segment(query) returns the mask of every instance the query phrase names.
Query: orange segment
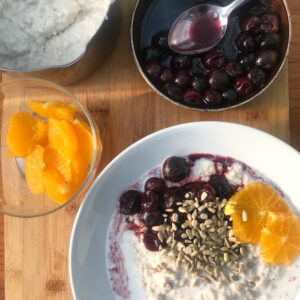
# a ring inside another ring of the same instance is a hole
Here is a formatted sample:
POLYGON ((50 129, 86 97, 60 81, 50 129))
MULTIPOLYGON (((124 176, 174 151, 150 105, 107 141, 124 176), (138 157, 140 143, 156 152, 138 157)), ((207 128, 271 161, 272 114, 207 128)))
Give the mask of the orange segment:
POLYGON ((64 120, 49 119, 49 124, 48 122, 49 129, 48 131, 49 145, 56 150, 69 162, 71 161, 73 157, 77 150, 77 137, 75 131, 70 123, 64 120))
POLYGON ((72 181, 70 183, 71 188, 74 193, 78 190, 83 183, 87 176, 89 168, 86 160, 84 156, 79 152, 77 152, 74 156, 73 160, 71 162, 72 177, 72 181))
POLYGON ((263 256, 264 260, 268 263, 279 265, 288 265, 292 263, 300 253, 300 223, 298 218, 296 214, 292 213, 275 213, 269 212, 266 222, 266 227, 262 230, 260 244, 261 242, 261 249, 263 256))
POLYGON ((86 158, 89 165, 91 164, 93 157, 94 146, 93 137, 92 131, 89 125, 86 123, 77 119, 76 118, 73 122, 73 126, 75 130, 80 146, 80 151, 84 156, 86 158))
POLYGON ((10 149, 10 153, 16 156, 20 157, 24 157, 28 154, 34 149, 35 143, 33 136, 34 136, 34 127, 36 123, 36 119, 29 113, 25 112, 20 112, 15 114, 10 117, 8 132, 6 141, 8 146, 10 149))
POLYGON ((42 145, 46 145, 48 141, 48 124, 44 122, 41 120, 37 120, 36 124, 35 125, 33 131, 34 129, 34 134, 33 138, 35 142, 40 144, 42 145))
POLYGON ((25 171, 26 179, 28 186, 32 193, 36 194, 40 194, 44 192, 46 190, 45 189, 42 177, 43 171, 46 166, 44 159, 44 153, 45 149, 41 146, 40 145, 36 145, 34 149, 26 158, 25 171))
POLYGON ((63 177, 65 182, 70 182, 72 178, 72 175, 70 163, 57 151, 51 147, 47 147, 45 150, 44 158, 48 168, 57 170, 63 177))
POLYGON ((45 118, 55 118, 59 120, 66 120, 71 122, 73 120, 74 114, 76 110, 76 107, 72 105, 65 105, 59 102, 55 101, 47 101, 49 102, 44 101, 30 100, 28 102, 30 108, 39 115, 45 118))
POLYGON ((70 188, 68 184, 64 182, 64 179, 62 175, 56 170, 48 168, 46 168, 43 172, 43 182, 47 191, 49 197, 53 200, 60 204, 62 204, 66 202, 69 198, 68 192, 69 193, 70 192, 70 188))
POLYGON ((267 216, 269 211, 276 212, 289 212, 291 211, 289 207, 275 190, 268 185, 258 182, 254 182, 249 184, 244 188, 233 196, 231 198, 228 202, 225 208, 225 214, 230 215, 233 221, 233 230, 236 237, 243 243, 259 243, 261 231, 265 225, 267 216))

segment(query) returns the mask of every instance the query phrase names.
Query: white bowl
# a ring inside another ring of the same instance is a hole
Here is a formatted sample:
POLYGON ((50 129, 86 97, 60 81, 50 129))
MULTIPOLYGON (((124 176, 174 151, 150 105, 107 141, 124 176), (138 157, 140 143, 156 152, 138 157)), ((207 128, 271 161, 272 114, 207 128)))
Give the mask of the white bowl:
MULTIPOLYGON (((186 155, 192 153, 205 153, 218 154, 224 156, 230 156, 247 164, 260 172, 279 186, 291 201, 294 209, 300 211, 299 185, 300 153, 278 139, 262 131, 241 125, 219 122, 199 122, 179 125, 162 130, 148 136, 132 145, 116 157, 100 174, 86 196, 82 204, 75 221, 71 238, 69 262, 71 283, 74 299, 103 299, 107 300, 115 298, 108 279, 106 268, 106 257, 105 253, 107 229, 118 199, 123 190, 132 184, 140 177, 154 167, 159 166, 170 155, 186 155)), ((274 293, 273 300, 278 299, 278 295, 274 293)), ((300 290, 295 299, 300 299, 300 290)))

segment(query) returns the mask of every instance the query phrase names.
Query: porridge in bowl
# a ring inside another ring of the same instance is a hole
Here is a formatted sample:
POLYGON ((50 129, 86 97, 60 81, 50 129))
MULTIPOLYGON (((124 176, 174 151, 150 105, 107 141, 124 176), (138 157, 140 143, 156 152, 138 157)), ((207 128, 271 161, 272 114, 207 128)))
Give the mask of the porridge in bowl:
POLYGON ((135 294, 134 285, 143 288, 146 299, 197 299, 271 299, 275 291, 279 298, 294 299, 300 283, 298 274, 300 246, 300 225, 298 217, 287 204, 288 200, 280 188, 262 175, 245 164, 232 158, 206 154, 192 154, 186 157, 170 157, 159 167, 153 169, 127 189, 121 195, 109 228, 107 246, 107 266, 109 278, 116 297, 120 299, 142 299, 135 294))

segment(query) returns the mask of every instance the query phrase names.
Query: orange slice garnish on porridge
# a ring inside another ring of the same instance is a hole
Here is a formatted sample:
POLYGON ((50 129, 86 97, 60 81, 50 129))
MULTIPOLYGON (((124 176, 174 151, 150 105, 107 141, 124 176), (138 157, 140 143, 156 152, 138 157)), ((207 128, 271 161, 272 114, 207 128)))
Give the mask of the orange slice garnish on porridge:
POLYGON ((267 263, 279 265, 288 265, 292 263, 300 253, 300 223, 297 215, 293 213, 275 213, 269 212, 266 223, 266 227, 262 230, 260 242, 261 246, 261 250, 264 259, 267 263))
POLYGON ((288 213, 292 211, 282 198, 273 188, 266 184, 257 182, 254 182, 249 184, 230 198, 225 208, 225 214, 231 216, 233 223, 233 228, 234 234, 241 243, 259 243, 262 229, 264 228, 267 220, 268 212, 284 212, 288 213))

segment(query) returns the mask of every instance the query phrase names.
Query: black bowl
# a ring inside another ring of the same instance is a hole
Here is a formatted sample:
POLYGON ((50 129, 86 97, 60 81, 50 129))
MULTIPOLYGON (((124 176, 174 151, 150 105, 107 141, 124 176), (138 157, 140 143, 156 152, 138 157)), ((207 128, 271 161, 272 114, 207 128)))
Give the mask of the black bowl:
MULTIPOLYGON (((285 0, 272 0, 272 11, 274 11, 279 15, 281 24, 280 32, 281 38, 280 46, 277 50, 280 57, 275 67, 269 72, 267 81, 265 86, 260 88, 251 96, 242 98, 236 102, 230 103, 222 101, 220 105, 213 107, 192 105, 188 105, 181 100, 177 101, 169 97, 164 89, 154 80, 150 78, 146 73, 145 66, 146 62, 143 56, 143 49, 151 44, 151 39, 154 34, 160 31, 164 30, 168 31, 177 17, 185 10, 201 3, 210 3, 224 6, 230 3, 232 0, 218 0, 214 1, 208 0, 155 0, 151 1, 147 0, 139 0, 133 14, 131 28, 131 44, 135 60, 139 70, 146 81, 159 95, 171 102, 182 107, 203 111, 221 111, 239 106, 251 101, 268 89, 268 87, 272 84, 279 74, 283 66, 288 53, 291 36, 291 30, 290 15, 285 0)), ((232 46, 239 34, 234 28, 234 24, 242 17, 247 15, 250 8, 253 8, 253 1, 251 1, 234 12, 230 17, 228 29, 224 38, 218 46, 224 47, 226 52, 227 47, 232 47, 232 53, 226 53, 228 60, 234 60, 238 50, 232 46)))

